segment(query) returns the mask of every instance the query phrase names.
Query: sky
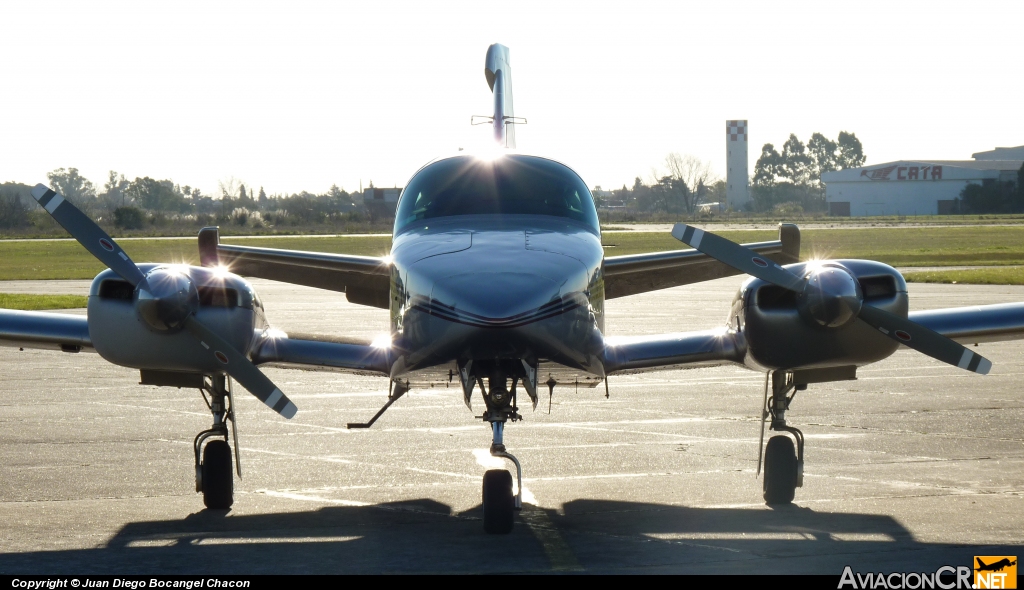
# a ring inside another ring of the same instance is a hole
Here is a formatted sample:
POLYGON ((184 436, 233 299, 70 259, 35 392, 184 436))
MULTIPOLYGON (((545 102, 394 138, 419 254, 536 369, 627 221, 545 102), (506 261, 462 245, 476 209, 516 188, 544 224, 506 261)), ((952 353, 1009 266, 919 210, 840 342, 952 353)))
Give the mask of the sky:
POLYGON ((351 192, 362 186, 403 186, 416 169, 436 157, 489 144, 489 126, 469 126, 471 115, 490 115, 491 97, 482 71, 487 46, 498 41, 510 48, 515 114, 529 121, 516 129, 519 151, 555 158, 574 168, 590 186, 614 188, 658 173, 668 152, 697 155, 725 176, 725 120, 749 119, 750 171, 764 142, 780 147, 792 132, 805 142, 816 131, 834 139, 841 130, 856 133, 871 164, 901 159, 969 159, 973 152, 1024 144, 1024 1, 898 2, 731 2, 727 1, 527 2, 158 2, 4 0, 0 14, 0 181, 45 182, 48 170, 75 167, 101 190, 110 169, 129 177, 168 179, 217 195, 219 184, 237 180, 268 193, 324 192, 334 183, 351 192))

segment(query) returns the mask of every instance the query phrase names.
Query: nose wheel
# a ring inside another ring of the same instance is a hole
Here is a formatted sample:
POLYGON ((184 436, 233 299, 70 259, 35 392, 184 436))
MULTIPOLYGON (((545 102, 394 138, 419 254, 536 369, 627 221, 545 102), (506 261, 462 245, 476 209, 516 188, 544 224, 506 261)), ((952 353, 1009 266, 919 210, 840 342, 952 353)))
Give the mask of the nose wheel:
POLYGON ((488 534, 507 534, 512 531, 514 522, 515 499, 513 495, 511 474, 506 470, 488 470, 483 476, 482 497, 484 528, 488 534))

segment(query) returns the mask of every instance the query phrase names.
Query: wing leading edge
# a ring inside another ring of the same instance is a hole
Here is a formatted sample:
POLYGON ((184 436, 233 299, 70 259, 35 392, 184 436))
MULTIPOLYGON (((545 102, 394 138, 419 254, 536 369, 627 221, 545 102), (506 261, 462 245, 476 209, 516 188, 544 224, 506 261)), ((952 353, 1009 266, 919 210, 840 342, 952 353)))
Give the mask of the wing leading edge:
POLYGON ((27 348, 58 350, 67 352, 94 351, 91 340, 86 316, 43 312, 0 309, 0 345, 27 348))
MULTIPOLYGON (((741 274, 736 270, 696 250, 690 249, 610 257, 605 258, 604 271, 606 298, 610 299, 741 274)), ((790 224, 779 224, 779 240, 745 244, 744 246, 780 264, 799 263, 800 235, 798 226, 790 224)))

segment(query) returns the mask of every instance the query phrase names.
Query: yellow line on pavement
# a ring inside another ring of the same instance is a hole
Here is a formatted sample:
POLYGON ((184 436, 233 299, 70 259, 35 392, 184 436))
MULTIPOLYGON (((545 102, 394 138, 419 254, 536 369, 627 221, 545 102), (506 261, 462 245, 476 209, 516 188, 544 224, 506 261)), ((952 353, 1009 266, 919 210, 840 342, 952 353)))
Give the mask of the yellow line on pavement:
POLYGON ((541 545, 550 562, 553 571, 580 571, 584 570, 569 546, 559 533, 543 508, 524 505, 520 515, 541 545))

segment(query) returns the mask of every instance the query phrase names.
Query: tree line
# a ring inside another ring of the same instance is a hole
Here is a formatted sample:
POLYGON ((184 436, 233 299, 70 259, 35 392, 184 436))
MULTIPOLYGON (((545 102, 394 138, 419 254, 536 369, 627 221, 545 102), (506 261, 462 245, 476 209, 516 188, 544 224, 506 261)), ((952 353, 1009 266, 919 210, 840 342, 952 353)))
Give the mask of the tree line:
MULTIPOLYGON (((166 180, 141 177, 130 180, 115 171, 110 171, 106 182, 100 190, 75 168, 59 168, 47 174, 49 185, 90 217, 122 229, 141 229, 148 226, 162 226, 183 222, 193 225, 232 224, 257 228, 282 225, 311 225, 335 222, 375 222, 388 216, 378 207, 363 207, 362 194, 352 194, 333 184, 326 193, 316 194, 305 191, 288 195, 267 195, 262 186, 257 191, 234 179, 220 182, 218 197, 203 194, 200 189, 166 180)), ((14 182, 0 184, 0 229, 13 229, 48 223, 45 216, 39 217, 30 194, 31 186, 14 182)))
POLYGON ((769 211, 776 210, 789 212, 808 211, 825 211, 825 188, 820 176, 827 172, 862 166, 866 160, 862 144, 853 132, 840 131, 837 140, 832 140, 819 133, 814 133, 805 145, 795 134, 790 134, 780 153, 771 142, 764 144, 756 164, 751 183, 751 197, 754 208, 759 211, 769 211))

